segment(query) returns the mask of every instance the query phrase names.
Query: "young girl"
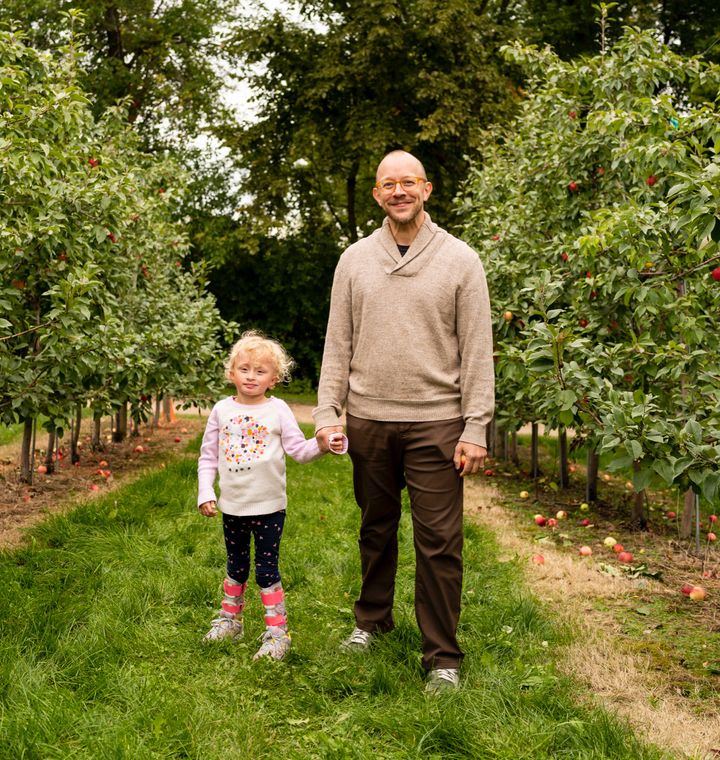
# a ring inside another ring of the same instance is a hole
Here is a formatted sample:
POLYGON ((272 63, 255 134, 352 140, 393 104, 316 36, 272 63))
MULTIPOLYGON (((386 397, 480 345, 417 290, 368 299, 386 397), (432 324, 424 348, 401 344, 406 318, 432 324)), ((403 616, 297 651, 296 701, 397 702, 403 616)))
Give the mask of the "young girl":
MULTIPOLYGON (((213 641, 242 636, 245 595, 250 569, 250 542, 253 535, 255 547, 255 575, 265 613, 266 630, 254 659, 265 656, 282 659, 290 647, 284 593, 278 568, 279 550, 287 503, 284 453, 301 463, 312 461, 323 454, 314 438, 306 440, 287 404, 281 400, 265 394, 279 382, 287 380, 293 362, 277 342, 250 330, 233 347, 226 363, 226 378, 235 385, 237 395, 220 400, 211 411, 203 438, 198 465, 198 510, 208 518, 222 512, 227 558, 227 576, 224 581, 224 595, 220 612, 204 640, 213 641), (220 499, 216 502, 214 480, 219 471, 220 499)), ((328 444, 334 453, 346 453, 347 438, 338 436, 328 444)))

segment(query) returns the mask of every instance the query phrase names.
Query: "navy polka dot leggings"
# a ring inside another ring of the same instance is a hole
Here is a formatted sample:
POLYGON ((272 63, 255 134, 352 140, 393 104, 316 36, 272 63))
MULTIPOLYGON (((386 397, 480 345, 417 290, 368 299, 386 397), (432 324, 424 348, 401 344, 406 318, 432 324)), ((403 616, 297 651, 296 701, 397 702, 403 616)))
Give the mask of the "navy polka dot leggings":
POLYGON ((281 580, 278 564, 280 543, 287 511, 283 510, 271 514, 250 516, 239 516, 223 514, 223 523, 224 535, 227 552, 227 576, 240 583, 247 581, 250 571, 250 552, 251 534, 254 539, 255 551, 255 578, 259 588, 268 588, 281 580))

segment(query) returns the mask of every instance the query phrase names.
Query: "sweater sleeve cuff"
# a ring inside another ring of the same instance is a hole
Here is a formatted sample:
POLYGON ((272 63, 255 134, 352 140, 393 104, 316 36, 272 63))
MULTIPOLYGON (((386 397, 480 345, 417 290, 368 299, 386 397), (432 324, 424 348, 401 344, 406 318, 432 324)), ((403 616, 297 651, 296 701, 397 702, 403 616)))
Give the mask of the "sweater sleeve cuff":
POLYGON ((322 428, 338 426, 342 426, 341 417, 333 406, 323 406, 314 408, 312 414, 314 419, 316 432, 322 428))
POLYGON ((460 438, 461 441, 481 446, 487 449, 486 426, 482 424, 473 422, 466 422, 465 428, 460 438))
POLYGON ((209 490, 203 490, 199 492, 197 505, 198 507, 205 503, 209 501, 217 501, 217 497, 213 489, 209 490))

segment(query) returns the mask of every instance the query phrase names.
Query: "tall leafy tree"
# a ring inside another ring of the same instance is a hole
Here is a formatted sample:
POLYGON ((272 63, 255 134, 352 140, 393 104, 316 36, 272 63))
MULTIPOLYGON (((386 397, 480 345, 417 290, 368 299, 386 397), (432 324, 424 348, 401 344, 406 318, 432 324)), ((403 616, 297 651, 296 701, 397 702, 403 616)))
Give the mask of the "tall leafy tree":
MULTIPOLYGON (((703 0, 621 0, 606 4, 611 12, 607 31, 612 40, 620 37, 622 26, 634 26, 654 31, 659 41, 684 54, 702 54, 714 60, 720 60, 720 4, 703 0)), ((598 50, 598 29, 595 22, 598 0, 524 0, 519 11, 522 18, 523 37, 526 41, 550 45, 561 58, 570 59, 586 53, 595 54, 598 50)))
POLYGON ((204 125, 224 123, 230 118, 222 96, 227 79, 231 78, 235 62, 226 40, 237 22, 237 3, 230 0, 60 0, 4 0, 0 5, 0 24, 23 30, 35 48, 54 49, 65 43, 72 32, 78 33, 84 59, 80 85, 94 96, 93 109, 97 118, 121 98, 129 98, 128 118, 151 144, 163 142, 169 133, 194 134, 204 125), (71 10, 75 19, 72 30, 68 14, 71 10))
POLYGON ((302 21, 292 21, 279 13, 245 25, 237 40, 237 50, 245 60, 258 106, 258 117, 232 135, 231 143, 245 175, 243 186, 252 212, 276 223, 280 220, 309 228, 325 225, 344 241, 354 241, 378 216, 369 191, 374 179, 374 168, 383 153, 399 146, 415 152, 422 159, 435 186, 431 212, 440 223, 449 224, 451 201, 482 127, 504 116, 513 106, 514 91, 496 49, 510 34, 511 22, 507 2, 452 0, 440 4, 426 0, 311 0, 298 4, 302 21))

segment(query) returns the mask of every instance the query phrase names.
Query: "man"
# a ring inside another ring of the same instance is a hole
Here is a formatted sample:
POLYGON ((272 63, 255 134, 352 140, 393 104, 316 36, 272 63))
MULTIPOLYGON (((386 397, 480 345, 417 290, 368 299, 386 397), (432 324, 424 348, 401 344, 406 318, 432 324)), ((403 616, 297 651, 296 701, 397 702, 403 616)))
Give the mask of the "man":
POLYGON ((429 673, 426 689, 431 692, 460 685, 458 670, 463 656, 456 638, 462 586, 463 477, 478 472, 486 456, 486 428, 493 414, 494 388, 490 307, 484 271, 475 251, 434 224, 423 208, 433 189, 419 160, 405 151, 392 151, 379 164, 372 195, 386 214, 382 227, 349 247, 339 259, 334 279, 315 418, 318 442, 327 448, 329 434, 344 431, 339 418, 347 405, 347 428, 356 499, 361 511, 360 548, 363 587, 355 606, 356 627, 343 647, 365 651, 374 636, 394 627, 392 612, 398 548, 397 537, 402 488, 407 485, 410 499, 416 560, 415 611, 423 642, 423 666, 429 673))

